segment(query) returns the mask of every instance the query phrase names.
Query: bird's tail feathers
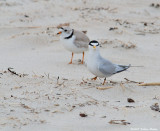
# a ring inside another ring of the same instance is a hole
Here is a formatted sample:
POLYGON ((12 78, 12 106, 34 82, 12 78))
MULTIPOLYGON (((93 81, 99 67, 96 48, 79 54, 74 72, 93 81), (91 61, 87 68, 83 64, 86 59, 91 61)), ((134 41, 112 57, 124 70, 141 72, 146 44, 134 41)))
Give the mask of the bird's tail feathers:
POLYGON ((129 66, 132 67, 145 67, 143 66, 129 66))
POLYGON ((127 65, 129 66, 123 65, 117 65, 116 70, 115 74, 116 73, 119 73, 126 70, 131 67, 131 64, 127 65))

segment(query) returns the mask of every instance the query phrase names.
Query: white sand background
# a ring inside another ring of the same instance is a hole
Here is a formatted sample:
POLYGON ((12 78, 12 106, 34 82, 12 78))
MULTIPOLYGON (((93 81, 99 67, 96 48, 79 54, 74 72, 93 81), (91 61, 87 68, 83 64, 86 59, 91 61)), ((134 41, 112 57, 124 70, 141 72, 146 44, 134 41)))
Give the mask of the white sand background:
POLYGON ((4 131, 21 130, 26 131, 30 130, 37 131, 107 131, 150 130, 160 130, 160 113, 149 109, 155 103, 160 103, 160 90, 159 86, 138 86, 137 83, 127 83, 124 78, 134 81, 141 82, 160 82, 160 8, 151 7, 150 4, 153 3, 157 4, 158 0, 95 0, 91 1, 83 0, 18 0, 1 0, 0 3, 0 92, 0 130, 4 131), (66 64, 70 61, 71 53, 65 50, 59 40, 59 36, 54 35, 59 31, 55 27, 64 23, 69 23, 72 28, 82 31, 86 29, 88 37, 92 40, 94 39, 100 41, 102 45, 101 52, 102 56, 118 64, 129 64, 137 66, 145 66, 143 67, 131 67, 128 71, 118 74, 107 79, 116 82, 115 84, 108 83, 104 86, 112 86, 113 88, 106 90, 99 90, 95 88, 102 85, 103 79, 99 79, 91 82, 90 78, 94 77, 87 69, 84 65, 79 64, 78 59, 81 59, 82 54, 76 54, 72 65, 66 64), (111 120, 125 120, 131 124, 125 125, 107 123, 111 120), (11 74, 7 69, 10 67, 19 74, 28 74, 28 76, 21 77, 11 74), (135 103, 128 103, 127 98, 135 99, 135 103), (80 112, 89 115, 86 117, 79 117, 80 112), (122 81, 125 88, 119 86, 122 81), (109 31, 110 27, 117 29, 109 31), (28 28, 30 27, 39 27, 37 28, 28 28), (46 27, 50 27, 48 31, 46 27), (132 48, 126 48, 128 46, 132 48))

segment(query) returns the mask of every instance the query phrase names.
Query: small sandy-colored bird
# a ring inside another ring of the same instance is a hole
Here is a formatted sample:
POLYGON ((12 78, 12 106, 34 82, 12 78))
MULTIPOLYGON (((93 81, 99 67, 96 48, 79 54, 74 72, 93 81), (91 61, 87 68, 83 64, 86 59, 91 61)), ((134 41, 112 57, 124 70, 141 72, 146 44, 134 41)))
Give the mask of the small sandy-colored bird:
POLYGON ((103 78, 105 78, 103 84, 104 86, 106 79, 106 77, 109 77, 117 73, 119 73, 128 69, 131 65, 126 66, 124 65, 120 65, 114 64, 111 62, 105 59, 100 55, 99 48, 100 45, 99 45, 98 41, 97 41, 94 40, 89 43, 89 52, 87 62, 87 67, 90 72, 96 76, 97 77, 92 78, 94 80, 98 79, 96 78, 98 77, 103 78))
POLYGON ((71 27, 66 27, 67 26, 63 27, 60 27, 59 29, 60 31, 56 34, 61 34, 60 39, 62 41, 63 45, 68 51, 72 52, 71 62, 70 60, 69 64, 72 64, 72 61, 74 53, 83 53, 82 62, 81 61, 82 65, 84 61, 84 52, 88 50, 88 45, 90 40, 89 39, 84 33, 70 28, 71 27))

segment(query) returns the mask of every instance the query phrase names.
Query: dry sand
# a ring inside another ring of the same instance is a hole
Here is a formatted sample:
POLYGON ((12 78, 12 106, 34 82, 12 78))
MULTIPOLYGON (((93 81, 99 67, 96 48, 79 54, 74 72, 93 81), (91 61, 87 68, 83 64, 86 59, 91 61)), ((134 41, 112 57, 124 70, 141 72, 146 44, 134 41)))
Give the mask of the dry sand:
POLYGON ((157 0, 100 0, 95 0, 91 1, 83 0, 18 0, 1 0, 0 3, 0 92, 0 130, 8 131, 12 130, 55 131, 119 131, 140 130, 160 130, 160 112, 152 110, 149 107, 155 103, 160 104, 160 90, 159 86, 140 86, 136 83, 131 82, 127 82, 124 78, 134 81, 141 82, 160 82, 160 8, 155 5, 154 7, 150 6, 153 3, 157 4, 157 0), (81 59, 82 54, 75 55, 74 60, 72 65, 66 64, 70 61, 71 53, 65 50, 59 40, 59 36, 55 35, 58 30, 54 27, 69 22, 71 27, 81 31, 86 30, 89 38, 100 41, 102 45, 101 52, 102 56, 118 64, 131 64, 137 66, 145 66, 143 67, 135 67, 131 68, 127 71, 108 78, 108 82, 105 86, 111 86, 112 88, 105 90, 99 90, 96 88, 100 86, 104 79, 99 79, 91 82, 90 78, 94 77, 87 69, 84 65, 79 64, 78 59, 81 59), (131 124, 125 125, 108 123, 112 120, 125 120, 131 124), (18 75, 13 74, 7 70, 11 66, 18 75), (127 102, 127 98, 132 98, 136 103, 131 103, 127 102), (79 113, 84 113, 88 117, 81 117, 79 113), (117 83, 108 83, 112 81, 117 83))

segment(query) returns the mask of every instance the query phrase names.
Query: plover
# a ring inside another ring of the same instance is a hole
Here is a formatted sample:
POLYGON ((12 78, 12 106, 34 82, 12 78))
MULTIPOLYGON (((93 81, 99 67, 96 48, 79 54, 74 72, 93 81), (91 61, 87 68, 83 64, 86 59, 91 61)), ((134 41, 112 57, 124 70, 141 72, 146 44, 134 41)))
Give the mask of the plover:
POLYGON ((88 50, 88 45, 90 40, 89 39, 84 33, 70 28, 71 27, 60 27, 59 29, 60 31, 56 34, 61 34, 60 39, 62 41, 63 45, 68 51, 72 52, 71 62, 70 60, 69 64, 72 64, 72 60, 74 55, 74 53, 83 53, 83 55, 81 63, 83 64, 84 60, 84 52, 88 50))

